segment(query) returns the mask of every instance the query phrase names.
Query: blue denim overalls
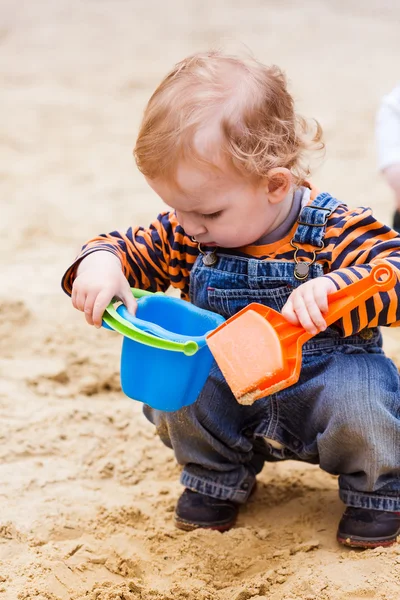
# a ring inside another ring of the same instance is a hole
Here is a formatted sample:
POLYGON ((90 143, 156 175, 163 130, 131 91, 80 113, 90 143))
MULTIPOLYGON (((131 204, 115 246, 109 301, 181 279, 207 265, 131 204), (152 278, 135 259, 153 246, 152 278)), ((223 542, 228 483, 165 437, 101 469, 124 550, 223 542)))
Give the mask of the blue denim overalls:
MULTIPOLYGON (((331 327, 304 344, 301 375, 298 383, 277 393, 258 400, 251 406, 243 406, 237 403, 215 363, 197 402, 174 413, 167 413, 144 407, 145 416, 155 425, 163 442, 174 450, 177 461, 184 466, 180 481, 184 486, 207 495, 240 503, 245 502, 265 461, 292 459, 319 464, 323 470, 339 476, 340 497, 346 505, 381 510, 400 511, 400 401, 399 374, 393 362, 384 355, 379 330, 373 329, 345 338, 341 338, 337 329, 331 327)), ((217 251, 217 263, 212 266, 205 266, 200 253, 191 271, 190 287, 192 304, 230 317, 251 302, 258 302, 280 311, 294 288, 302 283, 294 277, 295 262, 254 259, 231 255, 217 251)), ((313 207, 307 206, 302 209, 293 241, 298 245, 309 243, 318 248, 322 248, 327 217, 340 203, 327 194, 320 194, 313 202, 313 207)), ((315 263, 310 266, 308 279, 323 275, 323 265, 315 263)))

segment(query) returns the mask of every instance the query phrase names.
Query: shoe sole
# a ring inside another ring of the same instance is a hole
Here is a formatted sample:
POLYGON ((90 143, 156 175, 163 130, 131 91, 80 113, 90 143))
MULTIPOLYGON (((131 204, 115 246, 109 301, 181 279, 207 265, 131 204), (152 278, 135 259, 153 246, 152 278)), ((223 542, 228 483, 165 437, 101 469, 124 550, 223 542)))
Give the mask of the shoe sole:
POLYGON ((399 537, 399 534, 378 539, 366 539, 361 537, 355 536, 349 536, 343 537, 338 534, 337 537, 337 541, 342 544, 349 547, 362 548, 368 549, 371 548, 375 548, 381 546, 386 547, 395 544, 399 537))
POLYGON ((227 523, 209 525, 203 524, 205 525, 198 524, 180 519, 175 516, 174 522, 175 526, 180 529, 186 531, 193 531, 197 529, 202 529, 215 530, 220 532, 224 532, 229 530, 235 525, 236 519, 227 523))

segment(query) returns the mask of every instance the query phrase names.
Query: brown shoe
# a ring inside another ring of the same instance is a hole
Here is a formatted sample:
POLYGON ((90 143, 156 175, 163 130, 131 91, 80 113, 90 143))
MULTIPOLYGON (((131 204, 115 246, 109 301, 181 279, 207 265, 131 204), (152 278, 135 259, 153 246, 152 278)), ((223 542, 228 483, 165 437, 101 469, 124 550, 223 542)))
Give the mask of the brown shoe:
POLYGON ((239 505, 229 500, 224 500, 218 499, 195 492, 189 489, 185 489, 178 501, 175 512, 175 525, 179 528, 188 531, 200 528, 204 528, 216 530, 223 532, 229 530, 235 523, 239 509, 239 505))
POLYGON ((370 509, 347 507, 342 517, 338 527, 337 540, 342 544, 353 547, 368 548, 374 548, 380 546, 389 546, 395 543, 400 533, 400 513, 396 512, 381 511, 370 509))

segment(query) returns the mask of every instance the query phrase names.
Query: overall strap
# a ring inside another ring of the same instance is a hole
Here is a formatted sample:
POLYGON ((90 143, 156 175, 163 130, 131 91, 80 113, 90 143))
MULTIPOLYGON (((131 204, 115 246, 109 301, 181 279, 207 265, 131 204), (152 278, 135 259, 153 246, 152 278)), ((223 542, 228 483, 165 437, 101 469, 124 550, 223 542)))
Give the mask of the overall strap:
POLYGON ((297 222, 298 226, 292 241, 299 245, 310 244, 318 249, 322 249, 326 226, 329 216, 342 203, 327 193, 321 193, 313 200, 311 204, 305 206, 301 211, 297 222))
POLYGON ((297 279, 304 280, 308 277, 310 265, 315 262, 317 253, 324 248, 324 239, 328 218, 337 207, 342 203, 327 193, 321 193, 313 200, 311 204, 305 206, 301 211, 297 221, 298 225, 294 235, 291 241, 291 244, 295 250, 294 259, 296 265, 294 274, 297 279), (315 248, 311 252, 307 251, 310 256, 310 261, 304 260, 299 260, 298 255, 300 249, 304 245, 309 245, 315 248))

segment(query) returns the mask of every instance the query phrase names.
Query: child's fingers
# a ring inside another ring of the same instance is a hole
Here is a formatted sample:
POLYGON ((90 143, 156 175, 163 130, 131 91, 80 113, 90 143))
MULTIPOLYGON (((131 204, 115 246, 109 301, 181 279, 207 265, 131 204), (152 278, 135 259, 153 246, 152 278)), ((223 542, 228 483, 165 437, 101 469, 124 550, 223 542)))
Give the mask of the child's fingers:
MULTIPOLYGON (((326 329, 326 323, 324 319, 314 291, 313 286, 309 286, 309 288, 304 290, 304 305, 308 314, 308 316, 311 320, 313 325, 318 331, 322 331, 326 329)), ((313 331, 312 331, 302 323, 304 327, 310 331, 310 333, 316 333, 313 327, 313 331)), ((319 298, 319 301, 323 304, 322 298, 319 298)), ((308 325, 308 319, 307 322, 308 325)))
POLYGON ((123 290, 119 296, 119 297, 126 307, 129 313, 133 315, 133 317, 136 313, 137 307, 137 303, 131 292, 129 285, 126 287, 128 288, 123 290))
POLYGON ((76 297, 77 291, 76 293, 76 288, 74 285, 72 288, 71 298, 72 304, 76 309, 76 297))
POLYGON ((284 317, 293 324, 300 324, 310 333, 314 335, 320 331, 324 331, 327 326, 324 315, 328 310, 328 295, 336 290, 334 284, 325 278, 321 277, 304 284, 292 292, 282 311, 284 317))
POLYGON ((313 285, 304 286, 301 290, 297 290, 294 295, 293 302, 294 309, 301 324, 308 332, 314 335, 315 334, 326 329, 326 323, 319 307, 316 301, 314 287, 313 285))
POLYGON ((93 305, 92 316, 93 324, 96 328, 100 328, 102 324, 102 317, 105 310, 108 305, 111 301, 114 295, 111 291, 107 290, 101 290, 97 296, 95 300, 93 305))
POLYGON ((89 325, 94 325, 93 318, 93 308, 96 300, 97 294, 88 294, 85 301, 84 310, 85 319, 89 325))
POLYGON ((311 317, 307 306, 304 298, 301 294, 297 294, 293 300, 293 307, 298 319, 300 323, 309 333, 313 334, 317 333, 318 330, 311 317))
POLYGON ((86 293, 78 289, 76 292, 75 296, 74 307, 78 310, 82 312, 84 311, 84 309, 86 298, 86 293))
POLYGON ((291 298, 290 297, 282 309, 281 313, 287 321, 294 325, 299 325, 299 321, 295 312, 291 298))
POLYGON ((328 310, 328 294, 326 289, 316 286, 314 292, 314 298, 317 305, 321 312, 322 313, 326 313, 328 310))

